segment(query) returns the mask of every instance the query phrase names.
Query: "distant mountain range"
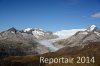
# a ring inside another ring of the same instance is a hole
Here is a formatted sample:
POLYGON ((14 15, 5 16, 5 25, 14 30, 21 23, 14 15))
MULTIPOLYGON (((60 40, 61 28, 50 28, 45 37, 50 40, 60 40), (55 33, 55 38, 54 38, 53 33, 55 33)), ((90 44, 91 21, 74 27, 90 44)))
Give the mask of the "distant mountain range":
POLYGON ((85 29, 79 29, 63 30, 55 32, 47 31, 42 30, 44 29, 34 28, 29 28, 22 30, 17 30, 17 29, 13 27, 5 31, 1 32, 0 33, 0 66, 100 66, 100 33, 100 29, 94 25, 91 26, 85 29), (95 63, 88 63, 90 64, 84 63, 77 64, 75 63, 71 64, 67 64, 59 63, 61 64, 55 63, 50 64, 46 63, 40 63, 40 61, 39 59, 42 55, 42 57, 51 58, 68 57, 74 57, 74 58, 78 56, 89 57, 89 58, 94 57, 95 59, 95 63))
POLYGON ((50 52, 53 52, 58 50, 64 47, 73 47, 77 46, 84 47, 84 46, 89 44, 91 42, 100 42, 100 32, 99 28, 94 25, 90 26, 89 28, 85 29, 79 29, 63 30, 59 31, 52 33, 54 32, 48 31, 44 31, 43 29, 35 28, 29 28, 22 30, 17 30, 17 29, 13 27, 7 30, 0 33, 0 54, 1 58, 3 56, 10 56, 25 55, 33 55, 42 54, 50 52))

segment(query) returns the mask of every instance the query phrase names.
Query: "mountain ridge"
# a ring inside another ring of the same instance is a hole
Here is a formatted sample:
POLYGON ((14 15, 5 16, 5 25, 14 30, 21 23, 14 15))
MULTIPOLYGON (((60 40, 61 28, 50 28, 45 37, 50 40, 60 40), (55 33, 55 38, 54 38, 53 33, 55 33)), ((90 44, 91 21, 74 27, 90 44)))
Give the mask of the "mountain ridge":
MULTIPOLYGON (((7 30, 0 33, 0 47, 5 46, 4 49, 5 50, 9 50, 9 54, 11 52, 12 54, 12 49, 11 51, 12 47, 15 51, 16 53, 16 50, 17 52, 16 47, 18 48, 18 46, 22 46, 19 48, 23 50, 23 52, 25 52, 27 54, 41 54, 50 52, 54 52, 64 47, 70 46, 68 47, 80 46, 84 47, 84 46, 89 44, 89 42, 99 42, 100 40, 100 32, 99 28, 98 28, 94 25, 92 25, 92 26, 86 29, 77 29, 69 30, 65 30, 63 34, 63 31, 59 32, 61 31, 57 32, 61 34, 64 36, 63 38, 61 37, 56 33, 51 32, 49 31, 45 31, 42 29, 34 28, 36 29, 30 28, 22 30, 17 30, 17 29, 13 27, 7 30), (72 34, 69 33, 71 32, 72 34), (35 53, 32 53, 33 52, 35 53)), ((2 49, 0 50, 1 52, 2 50, 2 49)))
POLYGON ((60 44, 66 46, 83 46, 89 43, 90 42, 100 42, 100 30, 94 25, 92 25, 92 26, 88 28, 84 31, 79 31, 77 32, 73 35, 67 39, 59 41, 58 40, 58 44, 60 44))

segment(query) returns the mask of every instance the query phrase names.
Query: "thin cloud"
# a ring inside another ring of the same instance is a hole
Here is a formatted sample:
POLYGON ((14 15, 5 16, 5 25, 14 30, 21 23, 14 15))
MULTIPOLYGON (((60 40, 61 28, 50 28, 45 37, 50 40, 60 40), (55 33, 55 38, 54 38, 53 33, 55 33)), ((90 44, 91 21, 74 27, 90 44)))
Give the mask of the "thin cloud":
POLYGON ((100 18, 100 12, 96 13, 90 16, 96 18, 100 18))

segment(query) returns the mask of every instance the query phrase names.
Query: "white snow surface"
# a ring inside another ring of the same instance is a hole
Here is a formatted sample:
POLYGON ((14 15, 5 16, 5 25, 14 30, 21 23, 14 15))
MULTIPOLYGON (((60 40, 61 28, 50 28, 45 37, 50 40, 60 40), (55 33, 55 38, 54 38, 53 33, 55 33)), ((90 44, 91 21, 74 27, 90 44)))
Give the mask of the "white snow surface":
MULTIPOLYGON (((34 28, 34 30, 33 32, 32 30, 32 34, 37 38, 39 38, 39 36, 44 36, 44 34, 43 29, 38 28, 34 28)), ((24 32, 27 32, 33 29, 33 28, 28 28, 24 29, 24 32)))
POLYGON ((39 36, 44 36, 44 32, 42 31, 35 30, 31 32, 33 33, 33 34, 38 40, 39 36))
POLYGON ((23 30, 25 31, 24 32, 30 31, 32 28, 27 28, 23 30))
POLYGON ((61 39, 65 39, 75 34, 76 32, 81 31, 85 31, 87 29, 73 29, 69 30, 64 30, 58 31, 52 34, 59 36, 58 40, 59 39, 60 40, 61 39))
POLYGON ((95 29, 97 27, 95 25, 91 25, 90 30, 91 31, 95 29))

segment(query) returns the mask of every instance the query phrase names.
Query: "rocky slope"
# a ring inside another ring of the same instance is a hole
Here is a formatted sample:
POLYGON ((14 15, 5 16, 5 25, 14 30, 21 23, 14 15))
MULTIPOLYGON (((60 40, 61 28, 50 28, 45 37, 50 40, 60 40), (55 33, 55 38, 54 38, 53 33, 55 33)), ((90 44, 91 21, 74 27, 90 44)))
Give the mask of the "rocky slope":
POLYGON ((44 46, 39 43, 38 42, 37 38, 34 36, 33 35, 33 34, 21 31, 18 30, 14 28, 11 28, 7 30, 0 33, 0 56, 4 56, 17 55, 28 55, 33 54, 31 55, 41 54, 49 52, 49 49, 48 48, 44 46))
POLYGON ((21 56, 9 57, 1 60, 1 66, 4 66, 2 65, 7 66, 100 66, 100 42, 92 42, 94 43, 90 43, 87 45, 83 47, 85 48, 73 47, 67 47, 63 48, 56 52, 48 53, 36 56, 28 55, 30 56, 21 56), (91 63, 77 63, 76 64, 77 60, 76 58, 73 63, 50 63, 52 64, 45 63, 47 64, 43 63, 40 63, 40 58, 41 56, 47 58, 58 58, 62 57, 67 58, 68 57, 77 58, 78 56, 83 57, 90 57, 88 58, 94 57, 94 61, 96 61, 94 63, 90 62, 91 63))

